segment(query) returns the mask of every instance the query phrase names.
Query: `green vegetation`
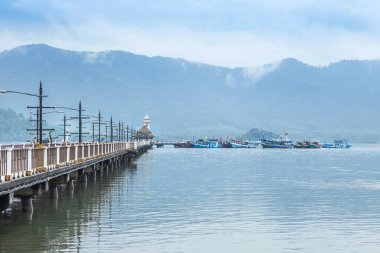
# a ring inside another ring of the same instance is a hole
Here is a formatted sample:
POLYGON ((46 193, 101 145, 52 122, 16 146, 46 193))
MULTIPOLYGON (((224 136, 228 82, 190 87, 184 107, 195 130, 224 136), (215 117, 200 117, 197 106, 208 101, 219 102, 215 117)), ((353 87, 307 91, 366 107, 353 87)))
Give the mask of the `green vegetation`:
POLYGON ((21 114, 18 114, 9 108, 7 109, 0 108, 0 138, 1 142, 22 142, 27 141, 29 137, 27 131, 29 124, 28 120, 21 114))

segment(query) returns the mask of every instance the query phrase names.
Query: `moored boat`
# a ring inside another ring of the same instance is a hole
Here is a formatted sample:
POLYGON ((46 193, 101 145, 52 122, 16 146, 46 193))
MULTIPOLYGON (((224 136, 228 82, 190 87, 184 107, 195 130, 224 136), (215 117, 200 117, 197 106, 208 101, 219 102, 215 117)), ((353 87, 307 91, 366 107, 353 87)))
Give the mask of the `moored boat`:
POLYGON ((322 146, 322 148, 350 148, 353 146, 346 140, 334 140, 334 142, 332 143, 324 143, 322 146))
POLYGON ((174 147, 177 148, 191 148, 193 147, 193 143, 190 141, 179 141, 175 143, 174 142, 174 147))
POLYGON ((285 135, 285 138, 281 138, 276 140, 269 140, 265 139, 261 140, 261 144, 263 148, 270 148, 283 149, 287 149, 294 148, 294 144, 293 143, 289 138, 287 132, 285 135))
POLYGON ((263 139, 261 142, 262 147, 265 148, 272 148, 285 149, 294 148, 294 144, 290 141, 283 141, 271 140, 267 140, 263 139))
POLYGON ((259 146, 257 142, 245 141, 237 140, 235 140, 231 142, 232 149, 233 148, 255 148, 259 146))
POLYGON ((315 141, 309 141, 303 140, 305 141, 300 141, 296 142, 296 145, 295 143, 294 148, 303 149, 318 149, 322 147, 322 146, 319 142, 315 141))
POLYGON ((221 146, 220 142, 216 139, 208 139, 202 140, 204 139, 199 139, 199 140, 193 143, 193 147, 196 148, 221 148, 221 146))
POLYGON ((231 142, 227 141, 221 143, 221 148, 232 148, 232 146, 231 142))

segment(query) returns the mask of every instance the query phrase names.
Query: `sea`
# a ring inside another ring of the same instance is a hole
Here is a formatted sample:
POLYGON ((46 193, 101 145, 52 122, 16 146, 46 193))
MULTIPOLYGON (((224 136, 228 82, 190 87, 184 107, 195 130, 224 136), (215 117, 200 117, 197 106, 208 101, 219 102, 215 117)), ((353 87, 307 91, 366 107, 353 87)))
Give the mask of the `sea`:
POLYGON ((132 162, 102 173, 86 182, 77 180, 72 188, 60 184, 58 198, 51 198, 48 192, 39 194, 33 201, 34 211, 27 213, 12 211, 0 215, 0 252, 161 252, 165 253, 192 252, 212 253, 255 252, 380 252, 380 145, 354 144, 351 149, 286 150, 256 149, 199 149, 153 148, 132 162))

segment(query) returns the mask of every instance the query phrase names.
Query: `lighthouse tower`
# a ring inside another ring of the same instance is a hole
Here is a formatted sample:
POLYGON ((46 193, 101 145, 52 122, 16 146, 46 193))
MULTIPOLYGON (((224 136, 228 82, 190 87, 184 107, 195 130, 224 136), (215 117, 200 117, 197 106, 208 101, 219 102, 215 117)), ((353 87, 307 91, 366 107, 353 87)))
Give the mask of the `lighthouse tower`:
POLYGON ((152 140, 155 136, 150 129, 150 125, 151 121, 149 116, 146 114, 143 121, 143 125, 137 133, 140 140, 141 139, 148 140, 152 140))
POLYGON ((143 125, 145 127, 149 129, 150 129, 150 125, 151 121, 149 116, 146 114, 144 118, 143 125))

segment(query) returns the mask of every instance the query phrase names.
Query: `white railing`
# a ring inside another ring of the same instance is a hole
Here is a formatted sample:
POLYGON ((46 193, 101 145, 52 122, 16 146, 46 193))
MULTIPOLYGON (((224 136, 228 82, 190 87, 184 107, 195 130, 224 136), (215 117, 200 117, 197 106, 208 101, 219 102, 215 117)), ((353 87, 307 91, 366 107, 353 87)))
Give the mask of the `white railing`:
POLYGON ((8 181, 19 178, 33 175, 38 173, 50 171, 65 166, 90 160, 128 150, 135 151, 150 144, 150 142, 144 141, 135 141, 133 142, 118 142, 106 143, 102 142, 98 143, 74 143, 52 144, 41 146, 29 144, 5 145, 0 145, 0 176, 1 182, 8 181))

